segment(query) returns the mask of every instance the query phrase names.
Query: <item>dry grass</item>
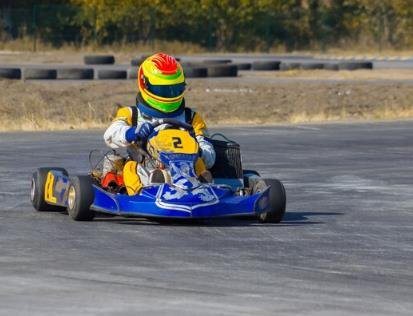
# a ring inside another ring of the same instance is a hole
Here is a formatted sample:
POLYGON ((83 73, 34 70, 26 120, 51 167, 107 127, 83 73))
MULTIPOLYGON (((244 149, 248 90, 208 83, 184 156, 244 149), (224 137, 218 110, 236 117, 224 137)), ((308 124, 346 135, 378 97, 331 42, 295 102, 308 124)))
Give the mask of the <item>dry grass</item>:
POLYGON ((244 124, 248 123, 259 124, 318 122, 352 120, 387 120, 413 118, 413 90, 411 85, 384 82, 373 84, 365 82, 335 82, 329 83, 286 81, 275 84, 265 83, 257 83, 253 85, 237 84, 232 84, 232 90, 223 88, 227 86, 210 81, 206 87, 199 82, 194 84, 188 96, 188 103, 197 105, 198 109, 205 115, 209 122, 216 124, 228 123, 233 124, 244 124), (239 94, 235 92, 238 88, 239 94))
MULTIPOLYGON (((209 50, 197 44, 186 42, 157 40, 131 43, 129 42, 120 42, 109 45, 98 45, 90 44, 79 46, 71 44, 65 44, 60 47, 54 47, 48 43, 36 40, 36 48, 38 52, 71 53, 80 51, 85 52, 105 53, 107 52, 120 53, 118 52, 128 53, 162 51, 167 51, 173 54, 207 53, 209 50)), ((334 56, 362 56, 369 58, 391 56, 413 56, 413 48, 397 49, 389 47, 382 47, 381 50, 378 46, 368 42, 347 42, 340 45, 331 46, 326 49, 315 46, 309 49, 305 49, 297 51, 287 51, 285 45, 275 45, 269 48, 265 45, 260 50, 255 47, 251 50, 246 50, 241 48, 236 52, 245 53, 259 53, 266 52, 274 54, 280 54, 289 53, 301 55, 309 55, 320 54, 334 56)), ((0 50, 27 52, 33 52, 34 44, 33 38, 28 37, 24 37, 13 40, 3 41, 0 42, 0 50)), ((224 53, 227 51, 215 51, 220 53, 224 53)))
MULTIPOLYGON (((253 76, 247 85, 246 80, 229 79, 224 81, 218 80, 190 80, 186 97, 188 105, 197 109, 210 125, 235 124, 269 124, 336 121, 349 120, 387 120, 413 118, 413 92, 412 85, 383 80, 373 83, 361 80, 328 82, 292 80, 286 79, 273 83, 269 80, 256 80, 253 76)), ((133 104, 135 99, 135 81, 74 83, 65 84, 57 82, 49 83, 14 81, 0 81, 0 115, 0 131, 23 130, 46 130, 103 128, 109 124, 115 108, 115 103, 127 105, 133 104)), ((362 76, 364 72, 353 72, 352 76, 362 76)), ((321 76, 317 73, 315 79, 321 76)))
POLYGON ((0 94, 0 119, 1 125, 0 130, 6 131, 11 130, 52 130, 80 128, 95 128, 105 126, 110 120, 114 108, 113 104, 118 101, 126 103, 128 99, 125 95, 133 95, 133 85, 129 86, 129 92, 125 84, 116 85, 99 83, 75 84, 64 85, 60 84, 49 84, 25 82, 0 81, 0 86, 2 90, 8 92, 0 94))

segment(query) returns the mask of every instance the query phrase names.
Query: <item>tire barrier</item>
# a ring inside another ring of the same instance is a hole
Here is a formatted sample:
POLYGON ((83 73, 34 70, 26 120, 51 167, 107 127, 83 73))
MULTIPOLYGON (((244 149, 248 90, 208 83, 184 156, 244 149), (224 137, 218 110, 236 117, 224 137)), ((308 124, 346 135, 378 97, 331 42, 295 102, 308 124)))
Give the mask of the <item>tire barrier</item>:
POLYGON ((230 59, 206 59, 202 61, 202 63, 207 64, 228 64, 232 62, 232 60, 230 59))
POLYGON ((362 61, 358 62, 342 62, 338 63, 338 66, 339 70, 350 70, 369 69, 373 69, 373 63, 369 61, 362 61))
POLYGON ((98 69, 96 78, 101 80, 116 79, 127 79, 127 72, 126 70, 122 70, 104 69, 98 69))
POLYGON ((57 69, 57 79, 64 80, 77 80, 75 79, 82 80, 93 80, 94 78, 94 72, 93 68, 59 68, 61 69, 57 69))
POLYGON ((267 70, 279 70, 281 62, 279 61, 254 61, 252 64, 252 70, 256 70, 260 71, 267 70))
MULTIPOLYGON (((135 67, 139 67, 144 60, 151 55, 142 55, 142 56, 131 59, 130 64, 130 65, 135 67)), ((179 62, 181 59, 179 57, 175 57, 175 59, 179 62)))
POLYGON ((207 69, 207 76, 210 77, 236 77, 238 74, 238 69, 237 65, 229 64, 227 65, 218 65, 208 66, 207 69))
POLYGON ((48 80, 57 79, 57 70, 55 69, 32 68, 31 68, 25 68, 23 71, 23 79, 28 80, 48 80))
POLYGON ((186 78, 203 78, 207 77, 208 73, 207 69, 208 68, 195 65, 182 65, 184 72, 186 78))
MULTIPOLYGON (((342 61, 332 60, 318 61, 318 59, 305 61, 289 61, 269 60, 259 59, 252 62, 231 62, 231 59, 206 59, 201 62, 198 61, 194 62, 185 61, 181 63, 187 78, 224 77, 234 77, 238 76, 238 71, 247 70, 281 70, 285 71, 298 69, 303 70, 323 69, 331 71, 346 70, 373 69, 374 65, 372 61, 366 60, 352 60, 342 61)), ((146 57, 143 55, 131 60, 131 66, 120 69, 117 67, 100 69, 100 67, 88 68, 81 65, 77 65, 71 68, 62 64, 61 68, 40 68, 47 65, 36 65, 18 68, 12 67, 0 67, 0 79, 48 80, 89 80, 98 79, 102 80, 121 79, 137 79, 137 68, 146 57)), ((110 55, 89 55, 84 57, 86 63, 114 63, 114 57, 110 55)))
POLYGON ((326 70, 337 71, 339 70, 339 66, 338 63, 324 63, 324 69, 326 70))
POLYGON ((328 62, 324 63, 314 62, 282 62, 279 69, 285 71, 297 69, 307 70, 322 69, 334 71, 341 70, 348 70, 369 69, 373 69, 373 63, 368 61, 361 61, 359 62, 328 62))
POLYGON ((21 70, 18 68, 0 68, 0 79, 21 79, 21 70))
POLYGON ((115 59, 113 55, 88 55, 84 56, 84 64, 89 65, 96 65, 109 64, 113 64, 115 63, 115 59))
POLYGON ((133 58, 130 63, 132 65, 130 66, 138 67, 142 64, 141 63, 146 59, 142 57, 138 57, 140 58, 133 58))
POLYGON ((301 63, 295 62, 281 62, 280 66, 280 70, 284 71, 300 69, 301 65, 301 63))
POLYGON ((137 69, 135 68, 129 68, 127 71, 127 79, 137 79, 137 69))
POLYGON ((324 69, 324 65, 323 63, 311 62, 307 62, 305 63, 301 63, 301 64, 300 68, 304 70, 313 70, 324 69))
POLYGON ((251 70, 252 64, 250 63, 244 62, 246 63, 234 63, 234 65, 236 65, 239 71, 240 70, 251 70))

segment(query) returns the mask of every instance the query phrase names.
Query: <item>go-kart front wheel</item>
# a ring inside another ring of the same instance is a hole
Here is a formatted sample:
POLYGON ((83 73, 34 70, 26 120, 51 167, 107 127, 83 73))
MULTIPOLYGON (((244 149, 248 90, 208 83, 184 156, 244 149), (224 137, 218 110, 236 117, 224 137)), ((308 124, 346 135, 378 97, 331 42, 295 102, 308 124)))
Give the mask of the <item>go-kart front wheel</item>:
POLYGON ((96 213, 92 210, 90 208, 94 200, 94 192, 92 184, 92 179, 88 176, 77 176, 70 178, 70 184, 68 188, 67 210, 71 218, 77 221, 89 221, 93 219, 96 213))
POLYGON ((32 204, 34 208, 38 211, 63 211, 66 209, 60 206, 48 204, 45 200, 45 190, 47 178, 49 171, 53 170, 57 171, 61 171, 64 175, 68 175, 67 171, 63 168, 55 167, 47 167, 43 168, 39 168, 33 173, 31 181, 30 198, 32 204))
POLYGON ((259 179, 253 183, 252 192, 253 194, 261 192, 265 190, 269 186, 271 186, 269 194, 270 204, 270 211, 258 215, 259 222, 264 223, 278 223, 282 220, 285 213, 286 207, 286 196, 285 189, 283 185, 279 180, 275 179, 264 179, 266 180, 259 179))

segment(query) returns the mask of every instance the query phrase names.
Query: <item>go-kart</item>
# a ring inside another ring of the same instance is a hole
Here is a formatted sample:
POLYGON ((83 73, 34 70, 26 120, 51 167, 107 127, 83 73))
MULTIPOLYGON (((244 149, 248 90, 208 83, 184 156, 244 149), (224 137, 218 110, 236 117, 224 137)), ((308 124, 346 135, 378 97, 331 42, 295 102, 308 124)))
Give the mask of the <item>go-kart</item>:
MULTIPOLYGON (((126 161, 137 161, 141 172, 146 173, 148 181, 137 194, 129 195, 122 180, 122 168, 114 169, 104 175, 101 164, 92 165, 89 175, 69 176, 65 169, 56 167, 40 168, 32 175, 30 199, 36 211, 66 211, 75 220, 93 220, 96 211, 114 215, 143 217, 151 219, 163 218, 192 219, 212 218, 230 216, 254 216, 261 222, 281 222, 286 208, 286 196, 283 184, 277 179, 262 179, 256 171, 242 169, 239 145, 221 134, 217 134, 208 139, 214 146, 217 155, 215 165, 209 171, 210 178, 197 174, 196 169, 201 153, 192 126, 173 119, 163 119, 153 123, 154 131, 145 143, 129 145, 128 154, 120 165, 126 161), (223 140, 217 138, 223 136, 223 140)), ((113 155, 106 154, 103 158, 108 162, 113 155)), ((113 161, 114 166, 120 161, 113 161)))

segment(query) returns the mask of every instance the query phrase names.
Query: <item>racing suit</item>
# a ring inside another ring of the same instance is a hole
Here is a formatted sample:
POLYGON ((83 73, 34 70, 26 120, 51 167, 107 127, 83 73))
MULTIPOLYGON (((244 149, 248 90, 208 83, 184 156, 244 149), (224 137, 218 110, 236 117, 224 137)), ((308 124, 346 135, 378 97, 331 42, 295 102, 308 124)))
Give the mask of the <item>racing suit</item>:
MULTIPOLYGON (((131 145, 126 139, 125 135, 128 129, 133 126, 139 127, 146 122, 151 122, 157 119, 145 115, 135 106, 129 107, 121 107, 118 111, 113 121, 104 134, 105 143, 112 149, 123 148, 131 145)), ((199 114, 188 107, 182 113, 172 118, 191 124, 194 129, 195 134, 202 153, 201 157, 206 168, 209 169, 214 165, 216 156, 213 146, 205 137, 207 136, 207 128, 205 122, 199 114)), ((143 186, 149 184, 149 176, 142 166, 134 161, 128 161, 123 168, 123 175, 128 194, 131 195, 138 193, 143 186)))

